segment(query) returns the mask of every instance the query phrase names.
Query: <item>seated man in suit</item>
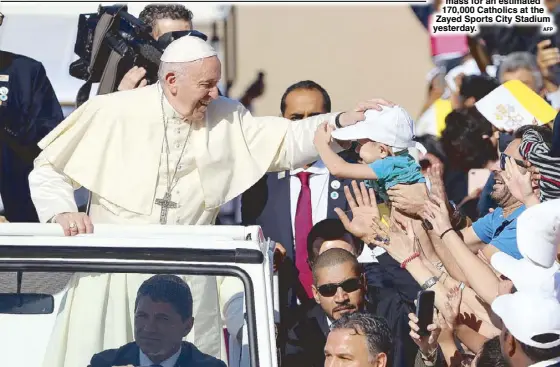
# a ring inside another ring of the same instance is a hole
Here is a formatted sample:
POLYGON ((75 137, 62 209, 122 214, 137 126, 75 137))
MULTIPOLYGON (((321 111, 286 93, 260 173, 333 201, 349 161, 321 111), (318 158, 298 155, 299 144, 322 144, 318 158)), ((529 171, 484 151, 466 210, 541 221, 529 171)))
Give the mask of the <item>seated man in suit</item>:
POLYGON ((323 367, 325 363, 324 349, 330 325, 344 314, 367 310, 366 303, 367 284, 360 265, 353 254, 340 248, 334 248, 324 252, 318 256, 313 265, 313 294, 316 305, 302 305, 299 314, 299 318, 289 331, 286 349, 286 354, 281 362, 281 366, 290 366, 323 367))
POLYGON ((135 303, 134 334, 135 342, 127 344, 117 349, 106 350, 93 356, 90 363, 90 367, 106 367, 131 365, 136 366, 169 367, 185 367, 190 366, 213 367, 226 367, 225 363, 200 351, 192 344, 183 340, 191 330, 194 322, 193 314, 193 300, 190 288, 181 278, 174 275, 155 275, 147 280, 140 286, 135 303))
POLYGON ((330 249, 336 248, 343 249, 353 254, 362 265, 367 283, 367 290, 366 297, 368 310, 373 314, 385 318, 394 338, 392 350, 393 354, 392 365, 396 367, 414 365, 415 359, 418 349, 416 345, 409 335, 408 314, 414 311, 414 300, 420 288, 418 284, 405 269, 401 269, 398 263, 385 252, 376 257, 373 262, 361 263, 361 258, 367 258, 363 253, 373 251, 365 247, 362 241, 347 231, 340 219, 325 219, 314 226, 308 237, 308 245, 309 263, 312 268, 318 256, 330 249), (399 278, 398 282, 392 279, 399 278))

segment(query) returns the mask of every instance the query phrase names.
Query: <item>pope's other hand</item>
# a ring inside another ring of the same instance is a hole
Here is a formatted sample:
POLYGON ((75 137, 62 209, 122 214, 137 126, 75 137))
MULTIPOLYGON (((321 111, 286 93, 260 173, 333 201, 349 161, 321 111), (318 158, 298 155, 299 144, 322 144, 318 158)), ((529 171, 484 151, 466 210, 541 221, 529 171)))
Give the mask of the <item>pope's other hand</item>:
POLYGON ((60 224, 64 231, 65 236, 74 236, 78 234, 93 233, 94 228, 90 218, 87 214, 83 213, 62 213, 55 216, 54 222, 60 224))
POLYGON ((347 126, 355 124, 357 122, 364 120, 365 118, 364 111, 372 109, 381 111, 384 105, 385 106, 391 107, 396 105, 394 103, 383 99, 372 99, 358 104, 354 111, 349 111, 344 113, 340 116, 339 121, 342 126, 347 126))

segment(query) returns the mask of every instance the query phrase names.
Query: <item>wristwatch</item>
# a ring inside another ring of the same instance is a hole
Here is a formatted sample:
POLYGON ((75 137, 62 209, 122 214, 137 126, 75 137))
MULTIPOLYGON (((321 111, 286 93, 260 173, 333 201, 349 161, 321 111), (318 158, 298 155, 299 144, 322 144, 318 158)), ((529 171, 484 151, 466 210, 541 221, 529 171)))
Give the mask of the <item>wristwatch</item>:
POLYGON ((340 116, 344 113, 340 113, 336 115, 335 120, 335 124, 336 128, 339 128, 340 129, 344 127, 340 124, 339 118, 340 120, 340 116))
POLYGON ((438 278, 434 276, 430 278, 421 286, 422 290, 426 290, 432 287, 437 283, 438 279, 438 278))

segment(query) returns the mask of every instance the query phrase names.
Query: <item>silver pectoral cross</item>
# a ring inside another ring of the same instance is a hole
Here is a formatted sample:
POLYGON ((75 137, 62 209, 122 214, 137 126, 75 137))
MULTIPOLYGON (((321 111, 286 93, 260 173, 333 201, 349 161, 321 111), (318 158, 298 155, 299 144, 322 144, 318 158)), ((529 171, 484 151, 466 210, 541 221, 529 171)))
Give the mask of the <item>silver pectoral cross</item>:
POLYGON ((176 202, 171 201, 171 193, 167 192, 166 192, 163 198, 155 200, 155 204, 161 206, 160 223, 162 225, 167 223, 167 216, 169 209, 175 209, 178 207, 176 202))

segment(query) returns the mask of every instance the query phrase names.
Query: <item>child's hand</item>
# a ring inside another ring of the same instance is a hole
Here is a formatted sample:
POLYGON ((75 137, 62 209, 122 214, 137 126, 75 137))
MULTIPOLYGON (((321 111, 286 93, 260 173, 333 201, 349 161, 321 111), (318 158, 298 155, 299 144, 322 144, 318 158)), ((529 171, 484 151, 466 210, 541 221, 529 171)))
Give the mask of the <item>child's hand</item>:
POLYGON ((331 134, 333 130, 332 129, 327 122, 324 122, 317 128, 314 139, 314 143, 315 145, 322 144, 329 144, 333 141, 332 140, 331 134))

